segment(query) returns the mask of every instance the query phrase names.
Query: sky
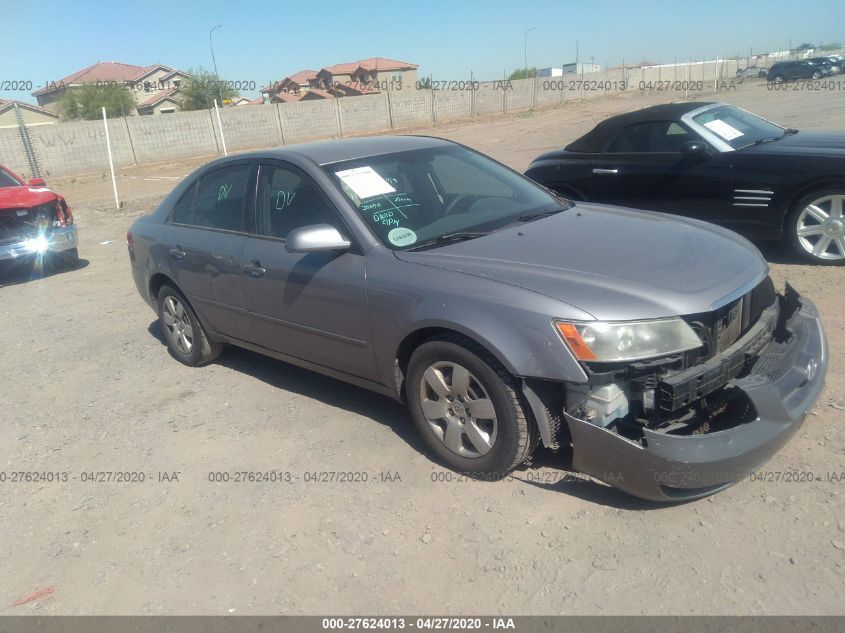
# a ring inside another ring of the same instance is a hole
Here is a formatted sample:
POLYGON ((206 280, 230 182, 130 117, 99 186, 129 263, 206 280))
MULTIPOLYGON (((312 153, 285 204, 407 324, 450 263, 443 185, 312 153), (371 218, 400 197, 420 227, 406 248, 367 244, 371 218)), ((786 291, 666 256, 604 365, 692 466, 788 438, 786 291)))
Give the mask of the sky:
POLYGON ((212 66, 208 30, 219 24, 212 38, 220 78, 257 86, 255 91, 243 91, 244 96, 257 96, 260 87, 302 69, 378 56, 419 64, 419 74, 438 80, 498 79, 525 64, 526 45, 528 66, 547 67, 575 61, 577 43, 580 60, 610 65, 643 60, 670 62, 784 49, 803 43, 845 42, 845 2, 841 0, 703 0, 635 0, 630 2, 603 0, 485 0, 393 0, 389 2, 358 2, 326 0, 229 1, 211 0, 145 0, 141 2, 62 1, 42 0, 37 2, 0 0, 0 98, 14 98, 35 102, 28 90, 11 91, 6 81, 32 82, 34 89, 99 61, 115 61, 142 66, 159 63, 182 69, 212 66))

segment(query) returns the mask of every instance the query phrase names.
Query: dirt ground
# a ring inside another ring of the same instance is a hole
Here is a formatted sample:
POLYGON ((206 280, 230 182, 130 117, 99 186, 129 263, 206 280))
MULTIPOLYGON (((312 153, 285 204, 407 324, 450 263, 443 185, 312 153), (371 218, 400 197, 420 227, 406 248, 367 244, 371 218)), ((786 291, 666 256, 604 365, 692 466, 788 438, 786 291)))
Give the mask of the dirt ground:
MULTIPOLYGON (((510 481, 486 483, 461 480, 429 458, 402 407, 386 398, 246 351, 229 350, 213 365, 192 370, 171 359, 161 341, 153 313, 137 295, 129 273, 124 235, 134 216, 152 209, 161 197, 205 158, 122 170, 117 180, 124 207, 116 212, 105 173, 47 181, 72 204, 80 226, 82 266, 41 278, 18 275, 0 281, 1 471, 68 473, 68 481, 0 484, 0 614, 351 614, 355 613, 526 614, 845 614, 845 283, 845 270, 798 264, 778 246, 764 247, 778 284, 787 279, 818 304, 829 336, 831 357, 827 388, 797 436, 764 468, 764 473, 813 472, 812 481, 745 481, 705 501, 658 507, 577 477, 568 468, 569 454, 542 452, 510 481), (291 482, 211 483, 208 473, 269 470, 291 473, 291 482), (142 472, 146 481, 127 483, 82 481, 97 471, 142 472), (305 481, 320 471, 367 473, 366 483, 305 481), (13 604, 43 589, 42 597, 13 604)), ((536 154, 565 144, 610 114, 684 96, 666 94, 628 95, 420 130, 469 144, 522 171, 536 154)), ((717 96, 796 128, 845 129, 842 92, 770 92, 759 84, 717 96)))

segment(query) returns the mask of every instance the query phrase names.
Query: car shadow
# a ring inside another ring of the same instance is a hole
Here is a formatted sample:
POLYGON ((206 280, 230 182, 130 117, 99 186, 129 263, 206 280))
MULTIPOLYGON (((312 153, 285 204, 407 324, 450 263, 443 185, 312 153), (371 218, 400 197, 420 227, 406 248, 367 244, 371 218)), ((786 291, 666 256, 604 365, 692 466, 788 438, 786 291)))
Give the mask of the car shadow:
MULTIPOLYGON (((429 450, 416 431, 405 406, 388 397, 300 367, 254 352, 229 345, 215 363, 262 381, 275 388, 298 394, 366 417, 390 429, 402 440, 432 463, 445 470, 452 469, 429 450)), ((572 467, 572 449, 566 448, 556 453, 539 446, 529 461, 518 468, 506 477, 543 490, 567 494, 599 505, 626 510, 649 510, 670 507, 680 504, 664 504, 639 499, 575 471, 572 467)), ((158 320, 153 320, 148 327, 148 332, 164 346, 168 345, 158 320)), ((468 478, 493 485, 501 478, 467 475, 468 478)))
POLYGON ((763 241, 753 243, 760 250, 767 262, 775 264, 811 266, 814 265, 799 255, 786 243, 779 241, 763 241))
POLYGON ((529 462, 516 469, 511 475, 513 479, 517 479, 528 485, 544 490, 566 494, 589 502, 608 507, 625 510, 656 510, 679 505, 686 502, 672 503, 660 503, 635 497, 575 470, 572 465, 572 449, 568 447, 555 452, 539 446, 529 462))
POLYGON ((39 280, 64 275, 85 268, 90 265, 89 260, 79 259, 76 265, 69 267, 59 267, 49 264, 39 266, 36 262, 31 260, 13 263, 7 262, 0 262, 0 288, 10 286, 33 282, 39 280))
MULTIPOLYGON (((227 346, 215 363, 262 381, 275 388, 307 397, 369 418, 389 428, 412 448, 430 457, 424 444, 417 434, 405 406, 388 397, 300 367, 254 352, 233 346, 227 346)), ((148 332, 163 345, 167 344, 159 322, 155 320, 148 326, 148 332)))

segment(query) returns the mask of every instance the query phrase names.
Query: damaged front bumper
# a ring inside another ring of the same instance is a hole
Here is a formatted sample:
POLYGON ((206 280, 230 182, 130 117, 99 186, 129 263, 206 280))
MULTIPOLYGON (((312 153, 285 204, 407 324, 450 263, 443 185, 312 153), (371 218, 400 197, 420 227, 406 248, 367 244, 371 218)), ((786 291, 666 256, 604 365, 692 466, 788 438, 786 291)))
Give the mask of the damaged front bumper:
POLYGON ((54 228, 48 232, 34 237, 21 237, 11 241, 0 243, 0 261, 14 261, 23 258, 31 258, 36 256, 62 252, 78 247, 78 232, 76 224, 67 226, 54 228))
POLYGON ((725 387, 739 389, 747 398, 756 413, 751 420, 728 429, 695 435, 675 435, 644 428, 641 440, 628 439, 614 431, 564 413, 570 431, 573 450, 573 466, 578 470, 636 496, 651 500, 667 502, 699 498, 723 489, 755 471, 783 446, 798 429, 823 388, 828 364, 827 342, 814 304, 788 288, 785 297, 780 297, 781 309, 777 335, 760 352, 748 373, 729 382, 725 387))

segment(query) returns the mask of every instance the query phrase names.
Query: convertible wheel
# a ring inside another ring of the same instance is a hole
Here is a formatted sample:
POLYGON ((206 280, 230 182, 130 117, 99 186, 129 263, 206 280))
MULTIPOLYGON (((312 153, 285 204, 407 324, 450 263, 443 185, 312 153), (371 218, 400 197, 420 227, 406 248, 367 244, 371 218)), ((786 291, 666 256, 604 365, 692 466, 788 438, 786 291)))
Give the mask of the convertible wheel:
POLYGON ((165 284, 161 288, 158 294, 158 308, 160 323, 163 332, 171 355, 177 360, 189 366, 199 366, 212 361, 222 352, 222 345, 209 339, 189 304, 180 292, 174 288, 165 284))
POLYGON ((420 433, 430 448, 456 471, 503 477, 528 458, 536 445, 537 435, 522 406, 516 382, 493 356, 478 346, 459 337, 445 337, 427 342, 417 349, 410 360, 406 388, 411 415, 420 433))
POLYGON ((843 208, 845 204, 845 189, 816 191, 798 202, 790 216, 788 230, 793 248, 806 259, 818 264, 835 265, 845 264, 845 217, 843 217, 843 208))

